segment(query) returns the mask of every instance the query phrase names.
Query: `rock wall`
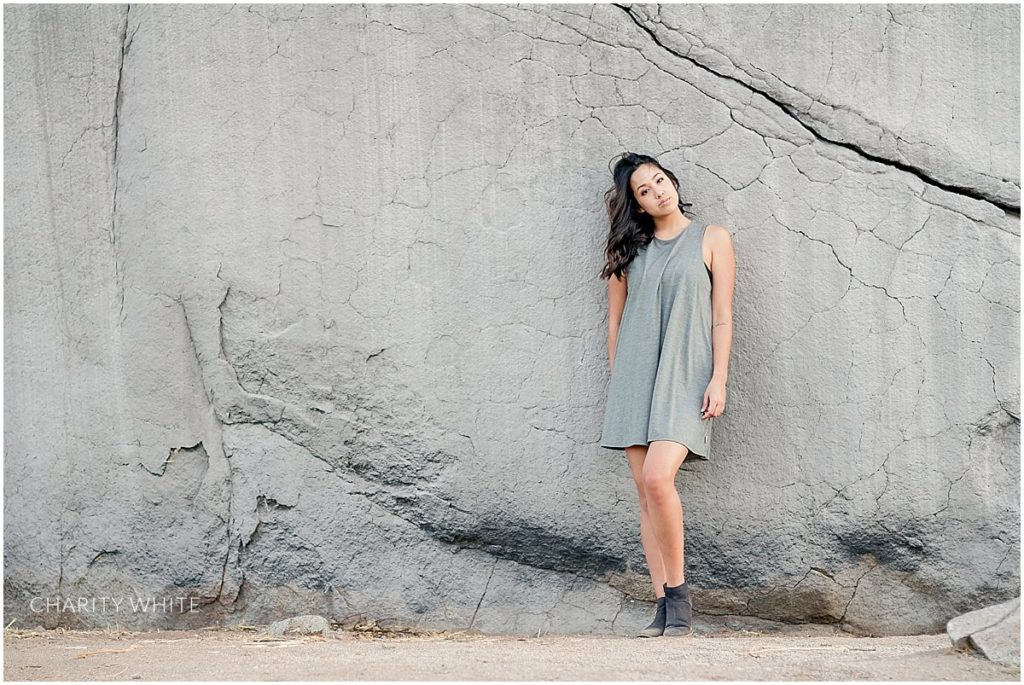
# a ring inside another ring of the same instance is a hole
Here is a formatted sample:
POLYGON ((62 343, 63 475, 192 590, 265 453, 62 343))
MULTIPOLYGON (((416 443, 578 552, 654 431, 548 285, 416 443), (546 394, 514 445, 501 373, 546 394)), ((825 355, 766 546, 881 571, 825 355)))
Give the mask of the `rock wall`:
POLYGON ((5 611, 19 625, 188 627, 318 613, 346 626, 359 621, 498 632, 629 632, 649 619, 651 594, 639 538, 638 504, 625 456, 597 447, 607 383, 606 285, 599 279, 609 158, 627 148, 654 154, 680 175, 682 196, 699 215, 730 228, 739 258, 727 413, 718 419, 711 461, 684 465, 678 480, 686 516, 687 571, 698 613, 828 622, 872 634, 938 631, 956 614, 1019 594, 1020 274, 1019 5, 602 5, 9 5, 5 7, 5 611))

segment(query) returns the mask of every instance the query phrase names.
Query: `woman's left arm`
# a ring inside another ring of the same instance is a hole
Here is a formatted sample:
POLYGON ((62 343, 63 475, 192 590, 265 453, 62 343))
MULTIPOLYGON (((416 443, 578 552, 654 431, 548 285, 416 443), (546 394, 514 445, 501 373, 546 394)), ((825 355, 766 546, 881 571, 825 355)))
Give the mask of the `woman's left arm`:
POLYGON ((732 307, 735 285, 736 261, 731 235, 723 225, 710 224, 706 230, 710 233, 709 242, 712 252, 711 268, 712 272, 712 321, 713 375, 706 391, 702 408, 703 418, 719 416, 725 408, 729 360, 732 342, 732 307))

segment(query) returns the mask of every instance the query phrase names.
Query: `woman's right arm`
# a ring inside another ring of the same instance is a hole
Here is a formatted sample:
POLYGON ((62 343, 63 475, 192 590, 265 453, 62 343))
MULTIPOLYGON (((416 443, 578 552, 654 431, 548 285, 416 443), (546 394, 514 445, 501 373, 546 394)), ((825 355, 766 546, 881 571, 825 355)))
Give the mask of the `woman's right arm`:
POLYGON ((614 356, 620 325, 628 290, 626 276, 624 272, 620 280, 614 273, 608 278, 609 314, 608 349, 610 370, 614 365, 614 356))

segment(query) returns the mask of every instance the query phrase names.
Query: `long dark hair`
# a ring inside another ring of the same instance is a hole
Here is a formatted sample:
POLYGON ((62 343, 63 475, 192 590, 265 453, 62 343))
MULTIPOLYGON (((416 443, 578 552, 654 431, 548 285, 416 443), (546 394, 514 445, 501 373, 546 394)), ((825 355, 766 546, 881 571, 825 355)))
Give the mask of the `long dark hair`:
MULTIPOLYGON (((631 176, 636 169, 645 164, 657 166, 672 182, 678 194, 679 184, 677 177, 653 157, 637 153, 628 152, 620 155, 612 170, 613 184, 604 194, 605 204, 609 221, 609 233, 605 252, 606 262, 600 275, 603 280, 614 274, 621 278, 624 269, 635 257, 640 249, 650 243, 654 235, 654 225, 651 216, 646 213, 640 213, 630 183, 631 176)), ((693 203, 683 203, 680 195, 679 206, 681 211, 693 203)))

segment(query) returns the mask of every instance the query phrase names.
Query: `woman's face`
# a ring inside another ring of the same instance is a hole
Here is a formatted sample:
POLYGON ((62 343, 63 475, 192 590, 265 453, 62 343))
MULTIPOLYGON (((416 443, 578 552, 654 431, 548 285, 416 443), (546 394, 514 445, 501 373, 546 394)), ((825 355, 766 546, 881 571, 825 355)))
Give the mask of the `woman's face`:
POLYGON ((671 181, 659 167, 651 164, 644 164, 636 169, 631 176, 630 184, 637 202, 644 211, 653 217, 671 214, 678 209, 678 196, 676 190, 671 181))

